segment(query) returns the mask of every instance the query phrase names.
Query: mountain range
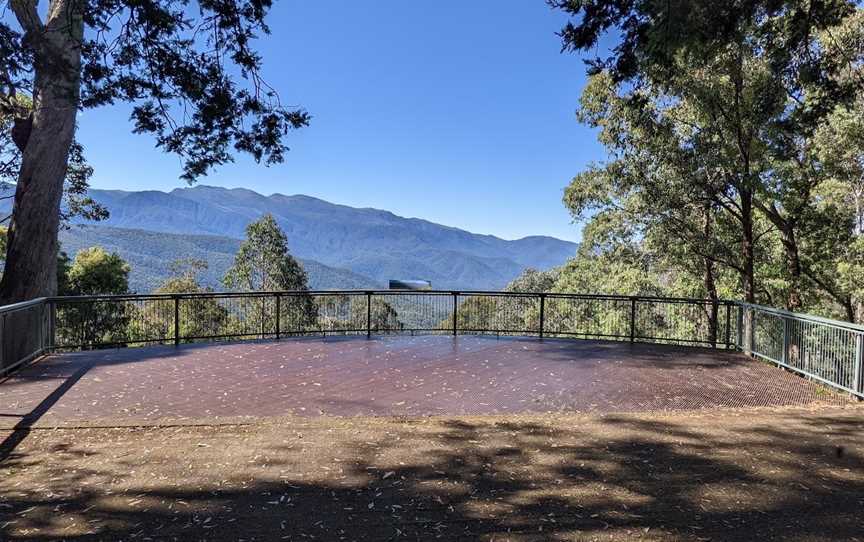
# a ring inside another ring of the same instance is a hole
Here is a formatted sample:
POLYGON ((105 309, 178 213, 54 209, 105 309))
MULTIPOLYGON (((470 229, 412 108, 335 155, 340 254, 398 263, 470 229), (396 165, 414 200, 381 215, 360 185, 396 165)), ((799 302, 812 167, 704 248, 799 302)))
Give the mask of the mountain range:
POLYGON ((213 285, 230 262, 248 223, 267 213, 272 214, 287 235, 291 252, 305 262, 315 288, 385 287, 390 278, 432 280, 433 287, 444 289, 499 289, 528 267, 544 269, 562 264, 577 251, 577 244, 551 237, 534 236, 513 240, 478 234, 416 218, 405 218, 383 210, 345 206, 304 195, 262 195, 251 190, 200 185, 165 192, 149 191, 90 190, 89 195, 109 209, 111 218, 95 224, 85 224, 79 220, 60 235, 64 250, 71 254, 83 247, 97 244, 118 252, 136 268, 152 278, 137 281, 143 289, 165 274, 168 262, 174 258, 195 256, 208 261, 211 268, 205 280, 213 285))

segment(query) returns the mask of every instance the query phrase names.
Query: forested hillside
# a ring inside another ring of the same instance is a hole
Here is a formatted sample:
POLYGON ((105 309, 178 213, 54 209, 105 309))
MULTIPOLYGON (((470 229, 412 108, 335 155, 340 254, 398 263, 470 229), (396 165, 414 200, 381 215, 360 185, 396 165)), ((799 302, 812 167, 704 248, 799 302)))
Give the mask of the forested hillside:
MULTIPOLYGON (((78 251, 93 246, 100 246, 110 252, 116 252, 130 265, 129 284, 131 292, 148 293, 160 285, 171 275, 170 265, 173 260, 191 258, 206 261, 209 267, 200 274, 201 285, 219 290, 225 290, 220 281, 233 261, 241 240, 224 237, 203 235, 181 235, 99 226, 74 226, 70 229, 61 231, 61 247, 72 259, 78 251)), ((380 288, 382 285, 369 278, 344 269, 335 268, 310 259, 301 259, 302 264, 309 276, 310 289, 349 289, 380 288)))

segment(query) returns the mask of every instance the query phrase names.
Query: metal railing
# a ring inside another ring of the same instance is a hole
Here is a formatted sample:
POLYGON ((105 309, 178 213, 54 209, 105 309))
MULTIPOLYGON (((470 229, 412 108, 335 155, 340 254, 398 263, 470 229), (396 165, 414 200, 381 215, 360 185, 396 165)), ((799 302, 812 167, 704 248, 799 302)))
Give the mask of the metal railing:
POLYGON ((46 352, 154 344, 176 344, 209 340, 276 339, 296 335, 417 333, 519 335, 543 337, 580 338, 687 345, 741 350, 864 398, 864 327, 851 324, 725 300, 714 302, 702 299, 551 293, 461 291, 365 291, 349 290, 222 293, 197 293, 43 298, 0 308, 0 372, 6 373, 46 352))
POLYGON ((50 350, 54 319, 51 313, 51 306, 44 298, 28 301, 0 307, 0 374, 10 371, 34 359, 50 350))
POLYGON ((744 352, 776 364, 826 384, 864 398, 864 326, 803 314, 794 313, 768 307, 743 303, 738 303, 739 334, 735 344, 744 352))
POLYGON ((38 307, 46 321, 40 349, 72 350, 157 343, 180 343, 204 340, 259 338, 279 338, 290 335, 331 334, 443 333, 462 334, 531 335, 542 337, 571 337, 699 345, 723 348, 733 348, 736 322, 732 315, 733 302, 695 299, 627 296, 466 291, 348 291, 304 291, 57 297, 29 301, 27 307, 38 307))

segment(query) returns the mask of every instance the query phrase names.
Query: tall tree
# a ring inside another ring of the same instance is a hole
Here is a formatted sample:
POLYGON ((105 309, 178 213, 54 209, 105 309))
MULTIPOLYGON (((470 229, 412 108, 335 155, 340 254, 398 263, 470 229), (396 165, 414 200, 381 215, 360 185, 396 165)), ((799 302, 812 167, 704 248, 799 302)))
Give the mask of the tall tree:
MULTIPOLYGON (((738 262, 723 258, 740 271, 744 299, 754 301, 757 295, 756 265, 761 221, 767 221, 777 233, 785 258, 786 306, 800 309, 807 268, 802 251, 802 239, 810 238, 815 227, 807 219, 816 199, 817 188, 825 179, 812 160, 808 145, 814 131, 836 105, 850 102, 861 88, 859 78, 842 76, 861 60, 859 54, 837 54, 832 32, 858 14, 854 1, 772 1, 717 2, 698 0, 687 2, 623 2, 615 0, 566 0, 549 2, 575 17, 561 32, 565 50, 593 51, 602 35, 615 28, 618 41, 607 58, 591 58, 588 70, 594 74, 606 74, 627 111, 628 127, 637 126, 647 137, 633 137, 620 130, 606 146, 626 155, 660 157, 667 168, 652 160, 644 161, 646 179, 659 171, 677 176, 693 187, 693 201, 705 200, 705 226, 711 226, 711 211, 720 210, 734 223, 740 251, 738 262)), ((599 110, 594 123, 604 123, 611 110, 599 110)), ((662 186, 650 179, 641 183, 643 189, 662 186)), ((824 287, 826 280, 813 280, 824 287)))
POLYGON ((251 46, 257 34, 269 32, 264 19, 271 5, 271 0, 230 0, 222 2, 195 2, 103 0, 50 0, 45 10, 38 9, 37 0, 10 0, 10 8, 0 21, 0 110, 14 116, 9 135, 21 154, 3 279, 0 283, 0 301, 9 302, 55 293, 57 281, 54 269, 63 185, 68 172, 78 110, 121 102, 131 102, 134 132, 155 134, 157 147, 181 156, 184 166, 183 177, 190 182, 216 166, 232 160, 232 151, 245 152, 268 164, 282 161, 285 150, 283 137, 289 129, 305 126, 310 118, 303 110, 283 108, 275 91, 264 82, 260 74, 262 59, 251 46), (32 99, 32 110, 22 112, 12 103, 23 93, 32 99))
MULTIPOLYGON (((233 265, 228 269, 223 279, 223 284, 231 290, 248 291, 285 291, 304 292, 308 291, 308 277, 302 266, 289 252, 287 238, 271 214, 267 214, 246 226, 246 238, 236 253, 233 265)), ((299 330, 315 322, 317 318, 317 307, 310 296, 302 293, 286 296, 280 306, 280 317, 285 330, 299 330)), ((259 299, 257 306, 247 318, 264 335, 268 329, 274 329, 275 307, 267 307, 267 299, 259 299)))
POLYGON ((289 252, 287 238, 271 214, 267 214, 246 226, 246 238, 239 248, 232 265, 226 273, 223 282, 228 289, 246 291, 257 291, 308 290, 308 277, 302 266, 289 252))

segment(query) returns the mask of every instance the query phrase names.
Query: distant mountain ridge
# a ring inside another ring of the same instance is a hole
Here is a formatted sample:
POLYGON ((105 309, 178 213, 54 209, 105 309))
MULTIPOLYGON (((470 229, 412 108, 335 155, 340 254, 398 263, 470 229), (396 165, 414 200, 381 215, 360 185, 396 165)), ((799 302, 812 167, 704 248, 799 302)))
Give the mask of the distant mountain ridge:
POLYGON ((231 189, 200 185, 190 188, 179 188, 170 192, 148 191, 91 190, 89 195, 109 209, 111 217, 97 227, 103 226, 187 235, 208 235, 238 239, 243 237, 245 225, 266 213, 272 214, 286 233, 292 253, 303 259, 313 260, 332 267, 345 269, 383 285, 391 278, 431 280, 435 288, 494 289, 502 287, 527 267, 544 269, 562 264, 577 251, 577 244, 550 237, 536 236, 510 241, 489 235, 482 235, 420 219, 400 217, 388 211, 339 205, 305 195, 288 196, 280 194, 265 196, 248 189, 231 189))

